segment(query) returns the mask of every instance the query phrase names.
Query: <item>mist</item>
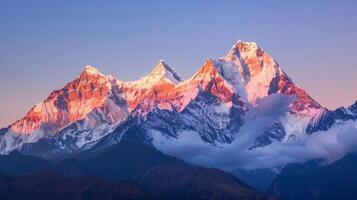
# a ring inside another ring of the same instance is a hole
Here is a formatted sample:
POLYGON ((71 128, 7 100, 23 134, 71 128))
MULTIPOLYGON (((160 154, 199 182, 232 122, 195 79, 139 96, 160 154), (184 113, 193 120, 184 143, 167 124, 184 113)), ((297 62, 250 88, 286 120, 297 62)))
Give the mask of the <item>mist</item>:
POLYGON ((215 145, 203 142, 198 134, 192 131, 187 131, 181 132, 177 138, 167 137, 156 131, 151 132, 154 146, 161 151, 166 154, 180 158, 191 164, 209 167, 214 167, 229 171, 240 169, 273 169, 280 168, 290 163, 302 163, 309 160, 322 159, 326 164, 333 163, 348 153, 357 151, 357 123, 352 120, 335 124, 327 131, 322 131, 316 132, 310 135, 303 133, 299 136, 299 140, 292 142, 273 141, 273 143, 269 145, 252 149, 249 148, 259 135, 264 133, 265 129, 270 127, 278 120, 285 116, 289 111, 289 104, 294 101, 294 97, 290 97, 279 94, 274 94, 257 101, 255 106, 250 108, 245 117, 245 123, 241 128, 239 132, 234 135, 235 139, 231 144, 223 144, 215 145))

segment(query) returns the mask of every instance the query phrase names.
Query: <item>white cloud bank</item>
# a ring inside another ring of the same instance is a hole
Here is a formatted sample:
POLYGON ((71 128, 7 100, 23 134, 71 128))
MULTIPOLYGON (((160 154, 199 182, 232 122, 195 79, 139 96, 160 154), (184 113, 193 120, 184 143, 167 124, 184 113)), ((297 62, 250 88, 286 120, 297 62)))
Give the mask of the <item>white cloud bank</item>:
POLYGON ((264 132, 263 130, 272 125, 277 120, 288 112, 288 106, 294 99, 283 95, 272 95, 267 98, 262 99, 257 102, 257 106, 250 110, 246 116, 246 122, 241 128, 234 141, 230 144, 216 146, 203 142, 197 133, 188 131, 180 133, 179 137, 175 138, 163 136, 160 132, 152 132, 153 142, 154 146, 166 154, 178 157, 190 163, 203 166, 214 167, 229 171, 239 169, 258 169, 282 167, 289 163, 296 162, 303 162, 314 159, 323 159, 328 163, 334 162, 350 152, 357 151, 357 122, 350 120, 339 124, 337 123, 327 131, 323 131, 317 132, 311 135, 305 135, 302 139, 292 143, 288 143, 276 141, 269 145, 249 150, 250 146, 260 134, 264 132))

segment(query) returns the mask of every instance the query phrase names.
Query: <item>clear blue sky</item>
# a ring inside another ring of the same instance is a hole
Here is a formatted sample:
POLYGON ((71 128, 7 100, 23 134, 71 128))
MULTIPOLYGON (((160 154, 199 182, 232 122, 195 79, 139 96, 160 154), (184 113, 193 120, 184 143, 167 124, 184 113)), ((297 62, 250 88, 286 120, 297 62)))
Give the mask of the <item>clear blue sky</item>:
POLYGON ((61 88, 64 84, 75 78, 86 64, 93 65, 105 73, 109 73, 123 80, 133 80, 148 73, 161 57, 186 78, 193 74, 203 63, 206 58, 217 58, 224 55, 237 39, 255 41, 275 58, 296 83, 304 88, 321 104, 330 108, 351 104, 357 97, 357 61, 356 57, 357 35, 357 1, 320 1, 316 0, 296 1, 273 0, 221 1, 198 0, 194 1, 106 1, 46 0, 0 0, 0 127, 7 125, 25 114, 32 105, 44 99, 52 90, 61 88))

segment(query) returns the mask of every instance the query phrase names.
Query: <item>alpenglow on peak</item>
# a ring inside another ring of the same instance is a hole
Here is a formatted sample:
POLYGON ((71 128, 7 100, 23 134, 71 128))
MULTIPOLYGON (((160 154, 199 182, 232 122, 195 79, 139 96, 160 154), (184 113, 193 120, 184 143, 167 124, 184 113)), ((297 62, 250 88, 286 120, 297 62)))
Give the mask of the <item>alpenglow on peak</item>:
MULTIPOLYGON (((256 101, 274 94, 280 94, 296 98, 289 106, 290 114, 297 118, 303 119, 304 123, 300 129, 304 130, 313 119, 325 110, 302 89, 295 84, 280 67, 278 63, 266 52, 259 47, 255 42, 244 42, 239 40, 233 46, 225 57, 214 59, 208 59, 191 78, 183 81, 176 71, 163 60, 160 60, 149 74, 135 81, 122 81, 108 75, 104 75, 97 69, 89 65, 85 67, 83 72, 75 79, 62 88, 51 93, 49 97, 29 111, 23 118, 13 123, 0 137, 0 146, 4 147, 0 152, 8 152, 20 148, 27 143, 34 143, 43 138, 50 137, 66 130, 68 134, 72 135, 71 128, 75 127, 78 132, 76 143, 76 148, 80 148, 84 145, 98 140, 130 117, 145 117, 154 111, 163 110, 176 113, 179 119, 186 120, 187 115, 196 115, 190 109, 199 107, 204 115, 202 119, 197 115, 197 120, 203 123, 210 116, 222 115, 228 124, 222 123, 207 126, 204 131, 210 129, 214 132, 226 129, 229 124, 230 114, 225 112, 231 109, 238 109, 242 116, 248 108, 256 105, 256 101), (212 130, 220 126, 220 130, 212 130), (94 133, 99 135, 92 137, 94 133)), ((190 122, 192 116, 187 116, 190 122)), ((179 120, 180 124, 185 123, 179 120)), ((161 118, 166 120, 166 116, 161 118)))
POLYGON ((102 74, 97 68, 96 68, 90 65, 86 65, 84 68, 83 72, 82 73, 94 75, 99 74, 103 75, 102 74))
POLYGON ((158 63, 152 71, 151 71, 147 77, 149 79, 160 79, 165 78, 167 79, 174 84, 176 84, 182 81, 181 77, 179 76, 177 72, 166 63, 165 60, 161 59, 160 59, 158 63))

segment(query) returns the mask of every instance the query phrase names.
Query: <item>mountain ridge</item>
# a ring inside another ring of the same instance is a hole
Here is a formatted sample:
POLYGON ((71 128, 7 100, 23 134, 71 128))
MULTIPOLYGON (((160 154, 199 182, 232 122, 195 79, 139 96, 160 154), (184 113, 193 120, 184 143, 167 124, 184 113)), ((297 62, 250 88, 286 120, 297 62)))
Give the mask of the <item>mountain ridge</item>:
MULTIPOLYGON (((24 147, 42 140, 54 138, 53 144, 57 151, 67 150, 71 152, 77 151, 83 148, 89 148, 133 116, 140 121, 145 122, 150 113, 165 113, 187 121, 178 127, 172 127, 178 134, 193 127, 189 120, 200 122, 203 126, 199 129, 201 139, 211 144, 224 143, 230 143, 234 135, 239 131, 239 127, 246 123, 242 120, 248 111, 256 106, 256 102, 273 94, 281 94, 295 98, 287 115, 282 117, 278 123, 280 127, 275 127, 267 132, 265 141, 255 146, 270 144, 266 141, 288 141, 292 138, 299 137, 304 134, 307 127, 315 127, 314 122, 329 110, 322 107, 302 89, 293 83, 274 59, 254 42, 237 41, 230 50, 226 56, 218 59, 207 59, 194 75, 186 80, 182 80, 176 71, 163 60, 160 60, 153 70, 147 75, 136 81, 121 81, 110 75, 105 75, 95 68, 88 65, 78 77, 66 85, 62 89, 53 91, 46 100, 36 105, 21 119, 10 125, 0 138, 0 153, 5 154, 15 150, 20 150, 24 147), (208 97, 217 98, 215 103, 206 101, 198 96, 204 94, 208 97), (196 113, 192 110, 188 112, 188 106, 192 106, 205 113, 196 113), (270 131, 284 133, 277 136, 270 134, 270 131), (205 120, 201 117, 205 115, 207 119, 211 118, 214 120, 205 120), (220 121, 216 124, 214 117, 218 117, 220 121)), ((163 131, 169 133, 168 122, 162 121, 166 127, 163 131)))

